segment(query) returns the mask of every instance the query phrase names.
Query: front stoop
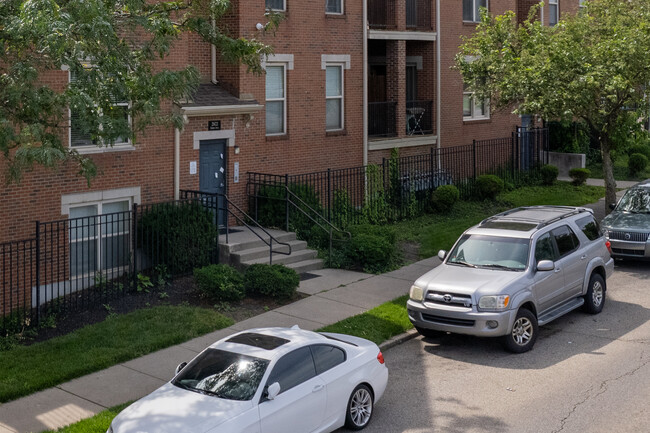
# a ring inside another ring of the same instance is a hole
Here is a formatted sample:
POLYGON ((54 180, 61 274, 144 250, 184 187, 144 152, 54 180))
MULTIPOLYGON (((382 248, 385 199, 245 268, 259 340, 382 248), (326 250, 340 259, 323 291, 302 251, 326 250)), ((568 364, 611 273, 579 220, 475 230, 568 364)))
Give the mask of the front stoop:
MULTIPOLYGON (((262 263, 269 264, 270 249, 268 245, 246 227, 229 227, 228 240, 225 234, 219 235, 219 247, 220 263, 227 263, 241 270, 253 264, 262 263)), ((272 253, 272 264, 282 264, 293 269, 299 274, 323 268, 323 260, 317 257, 317 252, 308 248, 305 241, 297 240, 295 233, 271 229, 265 229, 268 234, 258 228, 254 230, 266 240, 269 241, 269 234, 274 237, 273 246, 273 251, 288 251, 288 247, 276 243, 276 241, 287 243, 291 246, 291 255, 272 253)))

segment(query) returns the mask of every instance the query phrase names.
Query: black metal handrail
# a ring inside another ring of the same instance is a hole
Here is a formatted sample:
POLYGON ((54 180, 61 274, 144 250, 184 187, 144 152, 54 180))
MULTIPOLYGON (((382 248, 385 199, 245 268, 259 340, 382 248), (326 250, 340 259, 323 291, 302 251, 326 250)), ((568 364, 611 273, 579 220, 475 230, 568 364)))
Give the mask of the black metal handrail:
MULTIPOLYGON (((216 206, 217 212, 220 210, 225 210, 227 214, 231 215, 241 224, 253 233, 269 247, 269 264, 272 264, 272 253, 287 255, 292 254, 292 249, 289 243, 279 241, 255 220, 235 204, 229 200, 226 194, 218 193, 212 193, 193 190, 181 190, 180 192, 183 198, 189 198, 188 196, 204 198, 207 196, 216 199, 216 206), (253 223, 259 229, 265 233, 269 237, 268 241, 251 227, 245 220, 246 219, 253 223), (289 252, 273 249, 273 242, 279 245, 286 246, 289 252), (222 197, 225 202, 225 207, 219 207, 218 201, 218 197, 222 197), (230 205, 243 215, 245 219, 241 218, 230 209, 230 205)), ((226 244, 229 241, 228 236, 228 218, 225 218, 226 240, 226 244)))

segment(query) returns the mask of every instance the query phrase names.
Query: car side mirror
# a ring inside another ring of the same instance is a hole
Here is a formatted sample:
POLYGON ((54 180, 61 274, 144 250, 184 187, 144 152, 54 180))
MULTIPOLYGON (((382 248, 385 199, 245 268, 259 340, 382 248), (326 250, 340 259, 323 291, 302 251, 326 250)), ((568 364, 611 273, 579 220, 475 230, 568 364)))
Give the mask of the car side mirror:
POLYGON ((613 210, 615 209, 616 205, 617 204, 611 203, 610 202, 609 207, 612 211, 613 210))
POLYGON ((176 367, 175 374, 176 375, 189 363, 185 362, 182 362, 176 367))
POLYGON ((555 266, 553 261, 549 260, 542 260, 538 262, 537 267, 537 271, 551 271, 555 269, 555 266))
POLYGON ((280 390, 280 385, 278 382, 274 382, 274 383, 268 386, 267 390, 266 397, 268 400, 272 400, 279 394, 280 390))
POLYGON ((443 250, 439 250, 438 254, 438 258, 443 262, 447 254, 447 251, 443 250))

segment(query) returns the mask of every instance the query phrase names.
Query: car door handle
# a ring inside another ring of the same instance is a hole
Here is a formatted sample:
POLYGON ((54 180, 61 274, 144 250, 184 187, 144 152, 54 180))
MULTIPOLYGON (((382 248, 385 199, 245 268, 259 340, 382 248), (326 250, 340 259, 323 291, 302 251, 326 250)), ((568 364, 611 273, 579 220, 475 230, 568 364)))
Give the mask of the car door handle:
POLYGON ((583 260, 587 258, 587 255, 582 255, 581 258, 581 260, 583 260))
POLYGON ((557 273, 561 271, 561 268, 560 267, 556 267, 554 270, 555 273, 557 273))
POLYGON ((322 390, 325 387, 321 384, 317 385, 313 388, 312 393, 315 393, 322 390))

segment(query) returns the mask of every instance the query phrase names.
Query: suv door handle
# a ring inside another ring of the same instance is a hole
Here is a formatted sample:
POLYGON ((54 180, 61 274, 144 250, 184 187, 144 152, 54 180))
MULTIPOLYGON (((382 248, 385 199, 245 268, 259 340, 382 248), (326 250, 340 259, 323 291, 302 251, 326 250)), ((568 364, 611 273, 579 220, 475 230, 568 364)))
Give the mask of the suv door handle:
POLYGON ((321 384, 317 385, 313 388, 312 393, 315 393, 322 390, 325 387, 321 384))
POLYGON ((581 256, 581 260, 583 260, 587 258, 587 255, 586 254, 581 256))
POLYGON ((561 268, 557 267, 554 269, 555 274, 556 273, 557 273, 561 271, 561 268))

